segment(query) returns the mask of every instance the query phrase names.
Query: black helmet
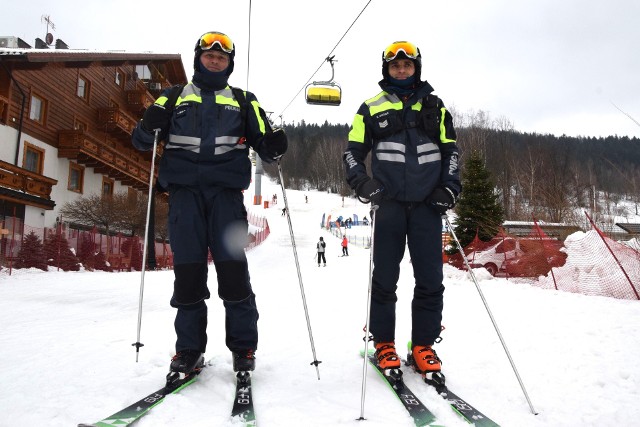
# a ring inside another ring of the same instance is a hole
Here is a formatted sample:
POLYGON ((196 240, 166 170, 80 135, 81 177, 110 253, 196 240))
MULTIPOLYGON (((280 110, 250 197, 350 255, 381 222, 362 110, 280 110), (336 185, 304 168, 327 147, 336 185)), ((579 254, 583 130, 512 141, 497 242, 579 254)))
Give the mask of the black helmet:
POLYGON ((203 52, 207 50, 217 50, 225 53, 229 55, 229 65, 227 69, 227 76, 231 74, 234 68, 235 46, 231 39, 223 33, 211 31, 202 35, 197 41, 194 49, 195 53, 194 58, 194 71, 200 71, 200 57, 203 52))
POLYGON ((415 74, 416 81, 420 80, 421 70, 421 54, 419 48, 410 42, 404 41, 396 41, 389 45, 382 53, 382 72, 385 80, 389 78, 388 67, 389 62, 395 59, 409 59, 413 61, 415 66, 415 74))

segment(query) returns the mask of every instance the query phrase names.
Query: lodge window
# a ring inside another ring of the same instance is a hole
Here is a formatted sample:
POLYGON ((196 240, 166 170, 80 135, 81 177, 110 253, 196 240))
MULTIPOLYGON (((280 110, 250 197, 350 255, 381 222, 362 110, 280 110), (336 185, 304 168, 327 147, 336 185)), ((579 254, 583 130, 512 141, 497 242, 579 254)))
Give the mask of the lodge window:
POLYGON ((37 95, 33 94, 32 93, 29 111, 29 118, 41 124, 44 124, 46 105, 45 100, 37 95))
POLYGON ((25 142, 23 157, 23 168, 27 170, 41 175, 43 174, 44 156, 45 151, 38 147, 27 142, 25 142))
POLYGON ((69 171, 68 190, 80 193, 83 193, 84 168, 80 165, 73 163, 69 163, 69 171))
POLYGON ((102 185, 102 195, 105 196, 111 196, 113 195, 114 185, 114 180, 104 177, 103 176, 102 185))
POLYGON ((89 81, 82 76, 78 76, 77 89, 77 96, 87 101, 89 97, 89 93, 90 85, 89 81))
POLYGON ((124 89, 125 83, 125 74, 122 69, 117 68, 115 71, 115 75, 114 80, 115 84, 121 88, 122 89, 124 89))
POLYGON ((135 68, 135 74, 138 79, 143 80, 147 80, 151 78, 151 72, 148 66, 146 65, 136 65, 135 68))

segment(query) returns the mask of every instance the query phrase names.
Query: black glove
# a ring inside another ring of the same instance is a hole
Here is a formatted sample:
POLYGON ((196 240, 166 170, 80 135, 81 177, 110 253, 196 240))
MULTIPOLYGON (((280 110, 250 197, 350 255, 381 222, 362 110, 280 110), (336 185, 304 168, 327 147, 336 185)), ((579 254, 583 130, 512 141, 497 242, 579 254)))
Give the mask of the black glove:
POLYGON ((427 205, 432 206, 441 216, 446 214, 446 211, 455 207, 456 201, 456 196, 454 192, 449 188, 445 186, 440 186, 435 188, 431 194, 427 197, 426 201, 427 205))
POLYGON ((279 159, 287 151, 288 145, 288 140, 286 134, 282 128, 275 128, 271 133, 267 133, 264 137, 264 141, 266 153, 269 157, 275 160, 279 159))
POLYGON ((356 193, 360 198, 368 200, 376 204, 381 201, 384 197, 384 186, 380 182, 375 179, 368 178, 356 186, 356 193))
POLYGON ((142 125, 145 130, 152 132, 157 129, 161 129, 161 133, 165 133, 169 127, 172 111, 162 106, 155 104, 148 107, 143 115, 142 121, 142 125))

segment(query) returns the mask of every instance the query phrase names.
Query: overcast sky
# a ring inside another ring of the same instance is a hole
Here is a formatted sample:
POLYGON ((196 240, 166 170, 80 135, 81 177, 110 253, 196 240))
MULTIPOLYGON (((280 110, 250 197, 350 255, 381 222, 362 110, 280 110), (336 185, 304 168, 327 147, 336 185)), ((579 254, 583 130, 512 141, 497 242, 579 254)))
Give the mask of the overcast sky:
POLYGON ((200 34, 213 29, 227 33, 236 43, 236 66, 229 83, 253 91, 276 123, 323 122, 350 124, 361 102, 379 92, 382 50, 394 40, 408 40, 419 46, 423 57, 422 78, 428 80, 447 106, 465 115, 482 110, 493 119, 507 119, 518 131, 587 136, 626 135, 640 137, 640 84, 640 2, 636 0, 595 1, 591 0, 488 0, 431 1, 325 0, 316 2, 288 0, 252 1, 249 21, 249 0, 196 2, 65 0, 47 1, 5 2, 0 19, 0 36, 18 36, 33 46, 35 37, 44 38, 47 28, 41 17, 48 14, 55 25, 54 35, 74 49, 144 51, 181 54, 188 77, 192 75, 193 47, 200 34), (303 88, 308 80, 329 80, 332 68, 323 61, 332 50, 335 57, 335 79, 344 92, 341 107, 305 105, 303 88), (340 41, 362 10, 362 15, 340 41))

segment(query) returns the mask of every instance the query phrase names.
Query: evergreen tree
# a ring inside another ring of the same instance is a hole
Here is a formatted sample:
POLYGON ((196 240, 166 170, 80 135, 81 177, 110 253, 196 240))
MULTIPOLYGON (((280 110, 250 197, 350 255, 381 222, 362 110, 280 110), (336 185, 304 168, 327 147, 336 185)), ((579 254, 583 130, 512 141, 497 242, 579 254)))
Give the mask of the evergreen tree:
POLYGON ((498 234, 504 221, 504 213, 503 208, 498 199, 498 195, 495 191, 491 175, 485 165, 484 159, 480 153, 474 150, 470 154, 465 163, 461 173, 462 187, 463 188, 460 199, 455 209, 457 214, 455 232, 462 246, 465 247, 472 242, 477 233, 481 241, 488 241, 498 234))
POLYGON ((69 247, 68 241, 63 233, 58 233, 57 230, 53 230, 45 239, 44 244, 44 252, 46 257, 47 263, 53 266, 58 267, 65 271, 78 271, 80 267, 79 260, 69 247))
POLYGON ((100 251, 91 234, 87 233, 83 233, 81 237, 78 257, 85 269, 89 271, 97 270, 110 271, 110 268, 107 264, 106 255, 101 251, 100 251))
POLYGON ((48 269, 44 252, 43 245, 39 237, 32 231, 24 237, 21 248, 16 258, 15 268, 37 268, 46 271, 48 269))

